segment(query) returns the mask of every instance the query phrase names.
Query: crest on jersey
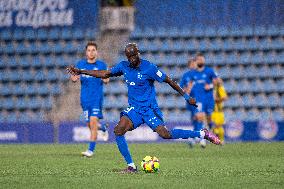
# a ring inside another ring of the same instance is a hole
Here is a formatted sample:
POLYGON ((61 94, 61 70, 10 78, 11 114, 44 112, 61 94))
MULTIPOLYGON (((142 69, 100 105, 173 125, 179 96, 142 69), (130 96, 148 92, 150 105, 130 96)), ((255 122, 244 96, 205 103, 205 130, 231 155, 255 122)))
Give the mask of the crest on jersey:
POLYGON ((137 77, 138 79, 142 79, 142 74, 140 73, 138 73, 137 77))
POLYGON ((162 73, 159 69, 156 73, 159 77, 162 77, 162 73))

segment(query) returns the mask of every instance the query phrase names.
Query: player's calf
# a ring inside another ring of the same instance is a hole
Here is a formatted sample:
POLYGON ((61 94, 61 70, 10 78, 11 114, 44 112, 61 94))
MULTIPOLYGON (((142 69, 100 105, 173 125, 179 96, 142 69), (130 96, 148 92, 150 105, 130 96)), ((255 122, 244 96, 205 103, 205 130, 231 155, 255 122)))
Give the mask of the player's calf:
POLYGON ((171 139, 172 138, 170 132, 163 126, 158 126, 155 130, 159 135, 161 137, 164 139, 171 139))
POLYGON ((119 122, 114 129, 114 132, 116 136, 120 136, 124 135, 127 131, 134 129, 133 128, 132 124, 133 125, 131 121, 128 117, 124 116, 122 117, 121 118, 119 122))

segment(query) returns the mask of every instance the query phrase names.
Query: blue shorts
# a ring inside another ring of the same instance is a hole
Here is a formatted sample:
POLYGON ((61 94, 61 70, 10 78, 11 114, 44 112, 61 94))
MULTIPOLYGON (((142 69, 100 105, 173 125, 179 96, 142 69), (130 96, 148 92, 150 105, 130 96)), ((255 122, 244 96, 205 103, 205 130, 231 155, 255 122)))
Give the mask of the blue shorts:
POLYGON ((158 108, 153 108, 155 109, 150 108, 145 111, 141 112, 137 111, 134 107, 128 107, 127 109, 121 112, 120 117, 125 116, 126 116, 132 121, 134 129, 138 128, 141 124, 145 123, 153 130, 155 130, 158 126, 163 125, 164 125, 163 116, 163 115, 160 109, 158 108))
POLYGON ((206 115, 210 115, 212 114, 214 110, 214 106, 215 104, 214 99, 208 98, 196 98, 196 103, 198 106, 198 107, 193 109, 192 114, 195 115, 198 113, 204 112, 206 115))
POLYGON ((90 121, 90 117, 93 116, 99 118, 99 119, 103 119, 102 109, 100 105, 82 105, 83 112, 84 116, 86 122, 89 123, 90 121))

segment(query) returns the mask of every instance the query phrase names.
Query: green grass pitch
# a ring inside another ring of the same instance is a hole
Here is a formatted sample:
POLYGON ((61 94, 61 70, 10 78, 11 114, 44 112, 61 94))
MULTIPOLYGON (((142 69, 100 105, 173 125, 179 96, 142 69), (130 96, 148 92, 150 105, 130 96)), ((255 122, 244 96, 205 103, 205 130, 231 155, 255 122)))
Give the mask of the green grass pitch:
POLYGON ((208 145, 206 149, 201 149, 198 145, 191 149, 184 143, 165 143, 161 144, 129 144, 133 159, 138 166, 145 155, 156 155, 160 160, 160 172, 153 174, 146 174, 140 170, 138 174, 120 174, 116 170, 126 168, 124 161, 119 153, 115 144, 97 144, 96 153, 93 158, 84 158, 80 156, 80 152, 84 150, 87 146, 82 144, 62 145, 0 145, 0 189, 13 188, 35 188, 39 189, 46 188, 114 188, 118 189, 123 188, 173 188, 177 189, 182 188, 278 188, 284 188, 284 143, 245 143, 227 144, 222 147, 208 145))

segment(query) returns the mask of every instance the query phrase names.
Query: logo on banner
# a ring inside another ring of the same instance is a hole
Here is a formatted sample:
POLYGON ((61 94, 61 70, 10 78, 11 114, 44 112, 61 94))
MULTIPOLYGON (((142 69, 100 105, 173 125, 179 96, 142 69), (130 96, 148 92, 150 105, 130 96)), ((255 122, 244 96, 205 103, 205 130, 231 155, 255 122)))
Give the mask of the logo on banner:
POLYGON ((267 120, 269 121, 260 121, 258 124, 258 128, 257 128, 259 136, 263 139, 272 139, 277 135, 278 131, 278 126, 276 122, 271 120, 267 120))
POLYGON ((232 121, 225 125, 227 126, 225 127, 226 133, 225 131, 226 135, 227 136, 230 138, 235 139, 241 138, 239 137, 243 134, 244 128, 243 123, 241 121, 237 120, 236 121, 232 121))
MULTIPOLYGON (((82 142, 89 141, 90 139, 90 131, 88 127, 83 127, 83 126, 81 127, 77 126, 79 127, 74 127, 73 130, 73 141, 78 142, 82 142)), ((106 141, 105 136, 103 136, 102 131, 99 130, 98 132, 97 139, 99 141, 106 141)))
POLYGON ((0 132, 0 140, 5 141, 17 140, 18 138, 17 132, 13 131, 8 131, 4 132, 0 132))
POLYGON ((151 141, 157 141, 159 137, 157 133, 153 132, 153 130, 146 126, 141 126, 136 129, 130 132, 127 132, 125 135, 127 141, 146 141, 144 142, 151 141))

